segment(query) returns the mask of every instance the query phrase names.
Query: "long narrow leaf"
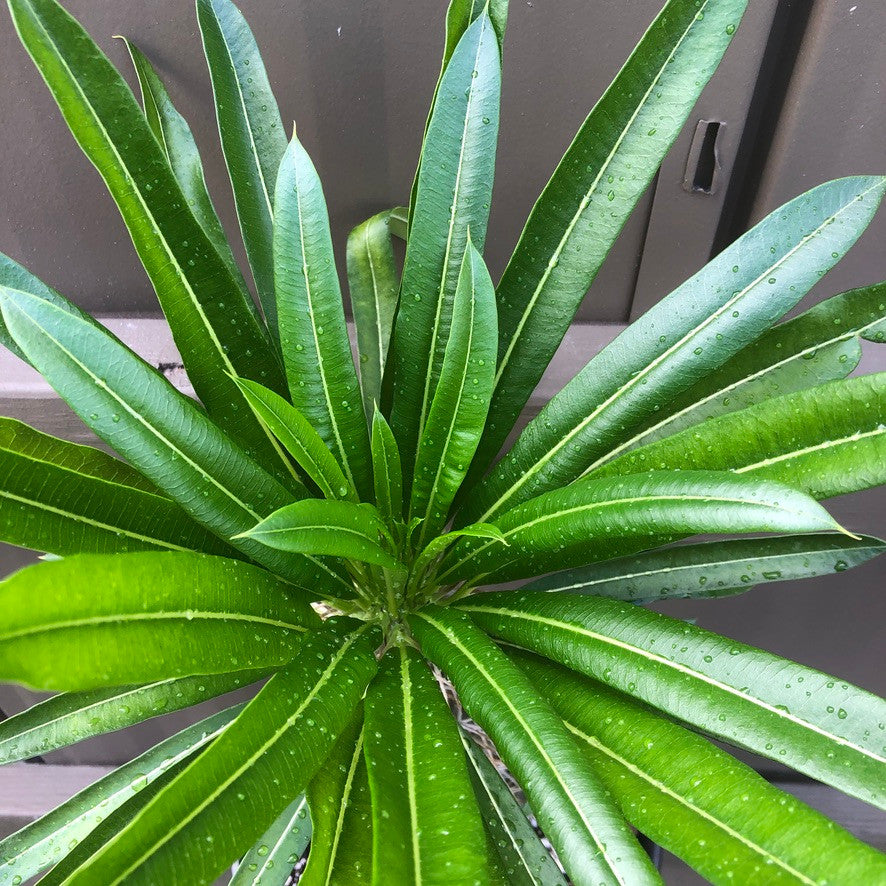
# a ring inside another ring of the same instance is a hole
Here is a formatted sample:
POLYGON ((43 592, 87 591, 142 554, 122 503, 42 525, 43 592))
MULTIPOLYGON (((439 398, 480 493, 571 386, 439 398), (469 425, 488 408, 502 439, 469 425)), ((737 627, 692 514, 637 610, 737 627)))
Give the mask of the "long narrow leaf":
POLYGON ((238 561, 187 553, 136 553, 124 555, 85 555, 32 565, 0 583, 0 604, 4 617, 0 632, 0 677, 43 689, 73 691, 163 680, 170 678, 282 666, 292 659, 298 636, 320 624, 306 597, 260 568, 238 561))
POLYGON ((230 0, 197 0, 198 21, 211 77, 220 136, 232 186, 243 239, 267 324, 275 338, 277 331, 277 317, 274 287, 273 245, 273 211, 274 185, 279 165, 286 147, 286 139, 279 110, 270 86, 265 68, 253 35, 243 16, 230 0))
POLYGON ((54 0, 8 0, 16 29, 54 96, 74 136, 102 176, 120 210, 141 259, 153 283, 196 392, 213 417, 249 449, 272 465, 277 460, 269 441, 244 404, 229 374, 263 373, 267 385, 282 389, 283 379, 276 356, 235 278, 194 215, 162 150, 127 84, 79 24, 54 0))
POLYGON ((391 210, 376 215, 352 230, 347 240, 347 271, 351 303, 356 330, 360 372, 360 382, 366 415, 371 416, 382 398, 381 391, 382 381, 399 295, 399 277, 391 240, 390 222, 391 210))
POLYGON ((582 595, 531 593, 492 594, 461 606, 492 635, 557 660, 719 738, 774 759, 852 795, 886 808, 886 766, 879 724, 886 722, 886 702, 859 688, 812 669, 632 604, 582 595))
POLYGON ((282 160, 276 184, 274 252, 276 291, 280 334, 292 403, 305 415, 337 458, 350 483, 366 500, 371 489, 369 438, 355 366, 353 362, 333 252, 328 215, 319 177, 305 149, 294 136, 282 160))
POLYGON ((526 586, 524 590, 581 593, 641 603, 670 598, 705 598, 743 593, 756 585, 838 573, 866 562, 886 552, 886 542, 869 536, 852 539, 843 534, 792 535, 761 538, 720 540, 655 550, 546 576, 526 586))
POLYGON ((303 791, 330 752, 338 735, 345 727, 376 669, 372 631, 327 622, 322 630, 307 637, 301 646, 301 659, 273 677, 216 742, 152 800, 144 810, 69 879, 68 886, 118 886, 125 883, 186 883, 209 882, 257 841, 291 800, 303 791))
POLYGON ((534 207, 498 287, 500 322, 499 362, 488 429, 477 458, 475 477, 480 475, 498 451, 547 366, 617 236, 651 180, 729 44, 746 6, 746 0, 670 0, 583 124, 534 207))
POLYGON ((661 882, 649 859, 635 841, 621 815, 580 753, 560 720, 519 669, 470 620, 452 609, 428 607, 408 619, 425 655, 437 664, 453 682, 467 713, 479 723, 496 744, 505 763, 526 792, 541 828, 553 843, 575 886, 598 886, 602 883, 636 886, 661 882))
POLYGON ((737 477, 726 472, 692 472, 676 473, 662 471, 597 481, 588 480, 542 495, 504 514, 496 523, 508 547, 496 540, 462 539, 444 560, 440 576, 443 581, 461 580, 494 573, 497 582, 539 574, 561 566, 583 565, 595 559, 591 554, 595 544, 612 550, 613 536, 620 540, 635 538, 644 540, 654 535, 690 535, 698 533, 813 532, 840 528, 821 506, 808 496, 782 485, 737 477))
POLYGON ((770 785, 754 771, 704 739, 622 695, 538 657, 517 652, 515 660, 554 707, 585 750, 596 771, 631 822, 660 845, 681 857, 713 884, 752 883, 874 883, 886 878, 886 858, 795 798, 770 785))
POLYGON ((794 305, 851 246, 869 223, 886 189, 886 177, 859 176, 826 183, 781 206, 633 324, 591 360, 543 409, 472 497, 464 516, 464 522, 486 521, 503 510, 547 490, 571 482, 621 444, 630 430, 642 425, 673 398, 757 338, 794 305))
POLYGON ((482 253, 488 220, 498 128, 501 72, 498 42, 490 17, 484 9, 463 34, 443 74, 425 140, 418 177, 415 208, 412 218, 388 371, 393 375, 393 400, 391 421, 407 472, 411 469, 437 384, 449 328, 452 303, 469 233, 474 245, 482 253))
POLYGON ((418 546, 422 547, 443 529, 448 520, 449 509, 466 474, 482 434, 492 388, 497 338, 497 326, 494 287, 482 259, 469 238, 453 303, 451 328, 444 355, 439 381, 419 443, 411 492, 410 517, 423 519, 418 534, 418 546))
POLYGON ((390 524, 403 519, 403 480, 401 460, 396 441, 390 427, 376 405, 373 414, 372 425, 371 448, 376 506, 383 518, 390 524))
POLYGON ((379 675, 369 688, 366 701, 366 755, 372 798, 373 824, 373 885, 378 886, 388 883, 436 884, 485 882, 488 864, 483 852, 483 824, 472 791, 457 728, 428 665, 416 650, 402 646, 390 651, 382 661, 379 675))

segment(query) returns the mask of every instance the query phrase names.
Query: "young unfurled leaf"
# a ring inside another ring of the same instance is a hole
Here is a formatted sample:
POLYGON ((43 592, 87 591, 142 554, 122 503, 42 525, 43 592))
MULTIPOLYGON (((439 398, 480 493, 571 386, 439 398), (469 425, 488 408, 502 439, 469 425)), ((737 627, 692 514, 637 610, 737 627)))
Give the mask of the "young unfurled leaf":
POLYGON ((436 536, 416 557, 412 570, 412 574, 415 579, 421 580, 429 566, 459 539, 466 538, 482 539, 496 541, 507 546, 509 542, 498 527, 491 524, 472 524, 457 530, 436 536))
POLYGON ((375 403, 372 424, 371 450, 372 456, 376 506, 383 518, 390 524, 403 519, 403 480, 402 467, 398 447, 392 431, 375 403))
POLYGON ((348 480, 366 501, 371 493, 369 438, 345 320, 325 201, 318 174, 303 146, 294 137, 282 160, 276 184, 274 251, 276 289, 279 329, 292 402, 316 429, 339 462, 348 480))
POLYGON ((422 547, 443 529, 448 520, 449 509, 464 478, 482 434, 492 388, 497 337, 497 328, 494 287, 481 257, 472 244, 469 237, 452 307, 452 322, 437 386, 419 443, 411 492, 410 516, 423 519, 418 535, 418 546, 422 547))
POLYGON ((886 722, 886 702, 857 687, 804 666, 632 604, 584 595, 511 592, 492 594, 459 605, 487 631, 508 642, 539 653, 631 695, 710 734, 773 759, 871 803, 886 808, 886 760, 883 756, 880 723, 886 722))
POLYGON ((759 584, 799 579, 841 572, 866 562, 886 552, 886 542, 869 536, 853 539, 844 534, 822 533, 809 535, 788 535, 775 537, 720 540, 653 550, 543 577, 526 586, 524 590, 582 593, 640 603, 646 603, 668 598, 693 598, 716 597, 742 593, 759 584))

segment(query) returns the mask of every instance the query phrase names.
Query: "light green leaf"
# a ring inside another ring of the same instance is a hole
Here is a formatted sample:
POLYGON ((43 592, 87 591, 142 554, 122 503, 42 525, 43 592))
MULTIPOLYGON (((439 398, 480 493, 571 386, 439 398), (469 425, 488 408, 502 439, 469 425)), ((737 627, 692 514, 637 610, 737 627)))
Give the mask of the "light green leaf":
POLYGON ((736 883, 812 884, 829 883, 874 883, 886 878, 886 858, 789 794, 776 789, 755 772, 703 738, 658 715, 621 694, 535 656, 515 652, 514 659, 553 706, 584 749, 606 787, 617 800, 628 820, 660 845, 684 859, 709 881, 720 886, 736 883))
POLYGON ((353 362, 333 252, 328 215, 319 177, 305 149, 294 136, 282 160, 276 185, 274 255, 279 329, 292 401, 314 427, 337 458, 351 485, 367 500, 371 491, 369 440, 356 371, 353 362))
POLYGON ((375 509, 369 505, 359 505, 348 502, 308 499, 281 508, 246 533, 247 537, 276 549, 307 554, 335 556, 373 564, 396 570, 405 568, 383 547, 382 540, 388 539, 388 530, 375 509))
POLYGON ((299 881, 300 886, 357 886, 370 883, 372 875, 372 829, 371 802, 364 755, 363 707, 361 702, 351 724, 342 734, 323 766, 309 785, 307 794, 314 831, 307 865, 299 881))
POLYGON ((279 440, 298 465, 318 487, 326 498, 347 500, 356 502, 357 494, 323 440, 302 413, 276 393, 258 383, 238 378, 237 383, 250 406, 259 418, 279 440))
POLYGON ((8 543, 63 556, 78 553, 104 553, 139 550, 200 550, 204 552, 236 555, 229 546, 198 525, 177 505, 131 467, 101 451, 48 436, 14 419, 0 417, 0 539, 8 543))
POLYGON ((592 562, 595 545, 616 554, 612 541, 636 538, 643 544, 652 536, 671 535, 682 536, 702 533, 801 532, 841 529, 822 507, 805 494, 779 484, 741 478, 725 472, 689 472, 678 474, 662 471, 603 480, 588 479, 538 497, 503 514, 496 523, 509 547, 493 540, 485 541, 467 538, 457 543, 441 566, 440 581, 451 582, 494 573, 496 582, 539 574, 563 566, 577 566, 592 562))
POLYGON ((482 818, 473 795, 456 725, 428 665, 417 651, 404 645, 390 650, 381 662, 379 676, 372 682, 366 697, 366 756, 372 799, 373 825, 373 884, 403 883, 439 886, 455 883, 473 884, 485 882, 487 875, 482 818))
POLYGON ((492 635, 544 655, 633 696, 716 737, 766 756, 873 804, 886 808, 886 763, 879 724, 886 722, 886 701, 844 681, 639 606, 592 596, 515 592, 487 595, 459 606, 492 635))
POLYGON ((374 216, 351 231, 347 243, 347 270, 351 303, 356 330, 360 372, 360 382, 366 415, 372 415, 376 404, 382 401, 381 387, 390 339, 399 296, 399 276, 392 247, 390 224, 391 211, 385 211, 374 216))
POLYGON ((390 524, 403 518, 403 482, 402 467, 397 444, 389 425, 375 404, 372 422, 371 451, 372 456, 376 506, 382 517, 390 524))
POLYGON ((680 431, 713 416, 729 413, 766 400, 847 376, 855 369, 861 357, 860 336, 875 338, 886 334, 886 282, 873 286, 849 291, 825 300, 799 316, 776 326, 715 371, 700 380, 664 407, 664 415, 660 414, 610 452, 604 459, 609 461, 626 451, 680 431))
POLYGON ((252 452, 271 465, 277 460, 269 441, 244 404, 229 374, 259 374, 269 386, 282 389, 283 379, 278 360, 243 291, 189 207, 184 193, 129 87, 80 25, 54 0, 8 0, 16 29, 54 96, 74 136, 102 176, 118 206, 170 324, 179 351, 196 392, 215 420, 252 452))
POLYGON ((436 389, 449 330, 452 303, 469 233, 475 247, 483 252, 493 179, 498 126, 501 72, 498 42, 490 19, 485 9, 466 30, 443 74, 424 143, 404 267, 400 301, 388 364, 394 382, 391 422, 407 472, 412 471, 416 450, 436 389))
POLYGON ((39 756, 98 735, 106 734, 146 720, 188 707, 257 682, 268 674, 267 669, 159 680, 151 684, 59 694, 35 705, 19 714, 0 722, 0 765, 39 756))
POLYGON ((462 732, 461 737, 468 761, 470 775, 491 843, 499 857, 505 873, 507 886, 567 886, 567 882, 549 851, 544 845, 508 786, 480 748, 462 732))
POLYGON ((105 819, 129 800, 217 737, 245 706, 239 705, 215 714, 161 742, 144 753, 88 786, 70 799, 0 842, 0 886, 15 886, 58 862, 70 851, 71 844, 84 840, 105 819))
MULTIPOLYGON (((226 540, 293 499, 294 493, 285 489, 228 439, 192 401, 175 390, 165 379, 113 337, 70 307, 63 309, 32 294, 0 287, 0 307, 8 329, 42 375, 95 433, 180 504, 190 516, 226 540)), ((282 571, 290 578, 303 578, 311 588, 325 573, 300 558, 287 557, 250 541, 239 541, 234 546, 270 568, 282 571)))
POLYGON ((625 454, 599 470, 593 476, 612 476, 650 470, 729 470, 754 482, 769 480, 784 482, 820 499, 886 484, 886 372, 829 383, 767 401, 708 421, 625 454))
POLYGON ((47 690, 78 690, 152 682, 170 678, 282 666, 292 659, 299 635, 320 624, 306 596, 259 568, 242 562, 196 554, 171 552, 79 556, 29 566, 0 583, 0 609, 5 615, 0 631, 0 678, 47 690))
POLYGON ((669 598, 693 598, 716 597, 742 593, 760 584, 814 577, 846 571, 886 552, 886 542, 869 536, 854 539, 842 534, 816 534, 721 540, 660 549, 549 575, 527 585, 523 590, 581 593, 640 603, 647 603, 669 598))
POLYGON ((473 475, 478 478, 496 455, 550 361, 605 258, 640 197, 644 193, 729 44, 747 4, 746 0, 670 0, 583 124, 534 207, 498 287, 500 337, 498 369, 486 436, 479 450, 473 475))
POLYGON ((293 868, 305 852, 311 839, 312 825, 306 798, 301 796, 288 806, 243 858, 230 882, 230 886, 276 886, 282 886, 288 879, 293 868))
POLYGON ((419 443, 411 492, 410 517, 423 518, 418 535, 418 546, 422 547, 442 530, 448 521, 449 509, 466 474, 483 431, 492 387, 497 337, 497 325, 494 288, 482 258, 472 244, 469 235, 452 310, 452 322, 437 386, 419 443))
POLYGON ((302 792, 323 763, 350 718, 376 668, 373 649, 378 637, 365 628, 353 631, 353 623, 331 621, 302 641, 299 660, 274 676, 217 741, 152 800, 138 816, 70 878, 68 886, 121 886, 144 886, 151 883, 208 883, 257 841, 294 797, 302 792))
POLYGON ((197 16, 212 83, 221 141, 229 173, 242 234, 253 276, 268 326, 275 338, 277 333, 277 315, 274 285, 273 237, 273 210, 274 188, 278 168, 286 147, 286 139, 279 110, 255 39, 245 19, 231 0, 197 0, 197 16))
POLYGON ((151 130, 159 142, 194 215, 242 290, 248 306, 252 308, 253 302, 234 257, 208 191, 200 154, 189 125, 173 104, 164 84, 143 52, 128 38, 123 37, 139 82, 146 119, 151 130))
POLYGON ((878 206, 886 185, 886 178, 861 176, 834 181, 817 187, 776 210, 629 327, 597 355, 545 407, 472 496, 461 522, 487 521, 505 509, 536 495, 569 482, 603 461, 634 428, 641 427, 676 396, 753 341, 787 311, 837 262, 864 230, 878 206))
POLYGON ((416 559, 411 571, 414 578, 419 582, 429 567, 456 541, 463 538, 470 538, 492 540, 508 545, 507 540, 499 528, 491 524, 469 524, 471 525, 435 537, 420 553, 416 559))

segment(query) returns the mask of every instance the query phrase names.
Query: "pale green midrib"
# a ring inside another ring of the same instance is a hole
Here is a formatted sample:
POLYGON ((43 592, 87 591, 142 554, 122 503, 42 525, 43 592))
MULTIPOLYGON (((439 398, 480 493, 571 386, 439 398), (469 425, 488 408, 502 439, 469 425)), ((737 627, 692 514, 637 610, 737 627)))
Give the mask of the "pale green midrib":
POLYGON ((497 389, 502 376, 510 361, 511 357, 539 297, 553 270, 552 261, 558 260, 582 214, 589 204, 591 198, 627 136, 645 106, 646 102, 695 25, 703 19, 704 10, 711 0, 704 0, 663 64, 659 69, 647 90, 619 135, 612 149, 601 165, 600 171, 580 202, 578 210, 570 221, 522 315, 496 373, 493 385, 493 396, 497 389), (701 13, 702 19, 697 18, 701 13))
POLYGON ((338 424, 337 414, 333 406, 328 384, 323 355, 316 326, 316 313, 309 265, 305 246, 304 225, 301 197, 300 178, 297 159, 293 156, 293 171, 295 178, 294 197, 295 195, 302 269, 307 300, 309 308, 310 324, 318 366, 318 370, 326 406, 326 410, 343 468, 352 487, 356 489, 356 484, 338 424))
POLYGON ((644 439, 711 402, 788 365, 803 359, 808 355, 859 336, 876 323, 870 323, 858 329, 805 348, 781 360, 760 369, 708 394, 701 399, 666 417, 656 424, 645 429, 597 460, 582 472, 583 477, 602 465, 613 460, 621 453, 628 449, 641 444, 644 439))
POLYGON ((412 686, 408 659, 405 646, 400 646, 401 689, 404 711, 404 750, 411 837, 413 872, 415 886, 422 886, 423 880, 421 846, 419 836, 417 798, 413 736, 412 737, 413 721, 411 690, 412 686))
POLYGON ((612 874, 621 886, 629 886, 621 877, 616 866, 608 856, 605 844, 601 842, 593 826, 548 754, 546 749, 524 718, 479 660, 452 634, 425 612, 419 611, 414 614, 432 625, 458 650, 464 655, 503 702, 537 750, 540 756, 582 822, 612 874))
MULTIPOLYGON (((119 886, 125 882, 126 878, 154 853, 167 843, 182 830, 245 772, 289 730, 313 701, 329 680, 334 671, 345 655, 362 634, 364 629, 359 629, 352 636, 348 637, 334 655, 316 683, 294 711, 284 722, 246 762, 241 764, 196 806, 173 828, 169 830, 113 881, 109 886, 119 886)), ((165 790, 169 789, 175 782, 174 780, 165 790)))
MULTIPOLYGON (((424 387, 420 407, 416 438, 417 442, 423 433, 428 414, 434 363, 443 310, 445 289, 448 273, 450 256, 453 244, 455 223, 461 197, 461 183, 467 139, 468 127, 471 117, 471 109, 476 92, 476 78, 472 78, 467 98, 453 194, 440 281, 438 287, 434 321, 432 328, 424 387)), ((483 20, 478 38, 473 70, 477 70, 477 66, 486 31, 486 24, 483 20)))
POLYGON ((842 214, 852 208, 858 199, 879 188, 880 184, 871 186, 845 203, 823 221, 811 232, 803 237, 774 263, 732 296, 718 308, 650 362, 615 391, 565 434, 538 459, 521 474, 476 521, 481 523, 499 511, 501 507, 580 433, 624 394, 637 386, 654 370, 744 298, 757 286, 783 265, 808 243, 818 236, 842 214))
POLYGON ((515 619, 552 626, 567 632, 572 632, 607 645, 614 646, 630 653, 657 663, 697 679, 725 693, 759 707, 767 712, 803 728, 812 731, 833 742, 872 759, 876 762, 886 764, 886 757, 881 757, 873 752, 859 746, 850 740, 834 734, 757 698, 692 668, 631 644, 570 623, 510 609, 468 604, 464 604, 461 608, 470 611, 484 612, 491 615, 505 615, 515 619))
POLYGON ((262 864, 260 868, 253 874, 252 884, 260 884, 263 876, 273 867, 277 853, 285 842, 298 818, 302 816, 303 811, 307 809, 307 801, 304 797, 297 807, 294 813, 286 824, 276 842, 269 852, 267 857, 262 864))
POLYGON ((0 490, 0 497, 68 519, 90 526, 101 531, 110 533, 116 536, 124 535, 137 541, 182 552, 191 552, 195 549, 173 543, 173 542, 151 537, 129 530, 107 524, 40 502, 18 496, 4 490, 0 490))
MULTIPOLYGON (((433 482, 430 486, 430 493, 425 511, 426 518, 431 515, 440 492, 439 480, 447 461, 449 450, 459 415, 470 366, 474 335, 474 326, 476 310, 476 288, 474 284, 474 276, 472 272, 472 294, 470 304, 470 319, 468 325, 468 337, 465 348, 465 355, 457 395, 455 399, 456 407, 453 411, 440 456, 438 460, 433 482)), ((426 532, 428 524, 426 519, 422 526, 419 539, 419 548, 423 547, 425 543, 426 532)))
MULTIPOLYGON (((741 504, 763 509, 770 509, 800 517, 806 516, 802 512, 787 508, 783 505, 762 501, 728 497, 721 495, 659 495, 638 496, 587 503, 540 516, 501 533, 505 538, 516 533, 531 529, 537 525, 553 519, 558 519, 580 513, 611 506, 668 501, 693 502, 713 502, 725 504, 741 504)), ((492 540, 475 549, 441 574, 441 579, 473 559, 497 541, 492 540)))
POLYGON ((886 434, 886 425, 881 425, 875 429, 825 441, 821 443, 788 452, 748 465, 731 470, 735 475, 766 467, 788 460, 817 452, 886 434))
POLYGON ((740 842, 750 850, 778 866, 808 886, 818 886, 820 881, 812 880, 785 861, 735 830, 725 822, 671 789, 667 785, 632 763, 593 737, 585 733, 565 718, 564 725, 574 734, 653 787, 685 807, 691 812, 706 820, 724 832, 727 836, 740 842))
POLYGON ((330 886, 343 829, 348 805, 352 792, 354 778, 361 758, 364 738, 364 727, 361 727, 349 768, 341 796, 339 814, 336 821, 331 847, 329 863, 325 879, 325 886, 330 886))
POLYGON ((373 259, 368 224, 364 231, 364 245, 372 283, 373 303, 375 314, 375 326, 377 341, 377 370, 381 379, 384 367, 384 358, 383 335, 380 320, 380 304, 377 277, 373 259))
POLYGON ((299 486, 303 486, 302 481, 291 461, 286 455, 283 448, 275 435, 265 422, 252 406, 249 398, 244 394, 244 399, 250 407, 260 427, 272 446, 275 452, 291 477, 299 486))
POLYGON ((304 633, 308 630, 303 626, 265 617, 235 612, 217 612, 194 609, 192 610, 167 610, 160 613, 119 613, 111 615, 90 617, 42 624, 37 626, 0 633, 0 641, 8 642, 30 636, 66 630, 118 623, 125 626, 133 622, 185 621, 190 622, 210 621, 239 622, 267 626, 304 633))

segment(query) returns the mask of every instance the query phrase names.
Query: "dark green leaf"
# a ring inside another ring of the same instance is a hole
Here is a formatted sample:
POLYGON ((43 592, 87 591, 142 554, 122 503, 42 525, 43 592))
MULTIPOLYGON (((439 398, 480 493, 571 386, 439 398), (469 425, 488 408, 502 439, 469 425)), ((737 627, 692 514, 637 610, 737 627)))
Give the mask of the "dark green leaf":
POLYGON ((269 328, 276 336, 277 318, 274 283, 273 242, 273 208, 274 186, 279 165, 286 147, 286 139, 279 110, 270 86, 262 59, 250 28, 236 6, 229 0, 197 0, 197 12, 199 25, 212 82, 221 141, 231 181, 242 234, 256 286, 269 328))
POLYGON ((282 666, 292 659, 299 634, 320 624, 304 594, 263 570, 242 562, 196 554, 168 552, 78 556, 30 566, 0 583, 0 609, 5 615, 0 631, 0 678, 50 690, 79 690, 157 681, 170 678, 282 666))
POLYGON ((886 542, 867 536, 855 539, 839 534, 792 535, 763 538, 733 539, 685 545, 649 551, 543 577, 523 589, 579 593, 643 603, 669 598, 716 597, 746 592, 757 584, 800 579, 841 572, 870 560, 886 552, 886 542))
POLYGON ((68 886, 144 886, 155 883, 208 883, 241 854, 247 851, 318 771, 352 714, 377 666, 372 652, 377 638, 364 627, 354 633, 349 626, 326 622, 323 629, 306 637, 300 648, 300 659, 273 677, 217 741, 151 801, 119 834, 71 877, 68 886))
POLYGON ((883 754, 880 724, 886 722, 886 702, 863 690, 825 674, 638 606, 591 596, 514 592, 488 595, 461 605, 483 628, 499 638, 547 656, 641 700, 708 733, 771 758, 855 796, 886 808, 886 759, 883 754))
POLYGON ((389 524, 403 518, 403 481, 401 461, 396 441, 387 422, 376 405, 373 412, 371 446, 376 506, 382 516, 389 524))
POLYGON ((645 853, 635 841, 624 820, 569 735, 564 725, 519 669, 472 622, 454 610, 428 607, 408 619, 424 654, 439 666, 453 683, 468 714, 477 721, 495 743, 505 764, 522 786, 545 834, 549 837, 575 886, 598 886, 602 884, 630 884, 634 886, 661 882, 645 853))
POLYGON ((483 852, 483 823, 473 795, 457 728, 449 709, 426 662, 417 651, 404 645, 390 650, 382 660, 379 674, 369 688, 366 701, 366 755, 372 798, 373 828, 373 883, 423 884, 484 883, 487 875, 487 862, 483 852))

